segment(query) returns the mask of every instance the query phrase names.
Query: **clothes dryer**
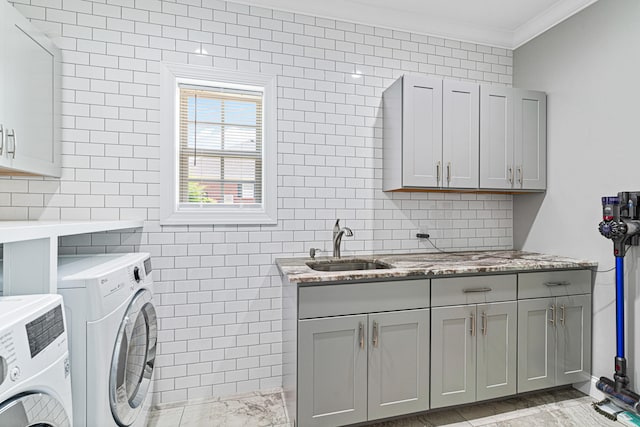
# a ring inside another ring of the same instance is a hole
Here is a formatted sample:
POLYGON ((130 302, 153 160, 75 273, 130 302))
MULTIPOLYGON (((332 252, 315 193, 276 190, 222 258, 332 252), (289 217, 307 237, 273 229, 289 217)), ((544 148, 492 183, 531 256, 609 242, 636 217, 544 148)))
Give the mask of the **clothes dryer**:
POLYGON ((127 254, 108 254, 76 256, 60 256, 58 262, 58 292, 63 296, 70 332, 70 346, 75 426, 108 427, 146 426, 151 403, 158 328, 153 298, 150 256, 145 253, 127 254))
POLYGON ((72 427, 72 400, 67 332, 62 300, 59 295, 27 295, 23 296, 0 297, 0 426, 5 427, 43 426, 48 427, 72 427))

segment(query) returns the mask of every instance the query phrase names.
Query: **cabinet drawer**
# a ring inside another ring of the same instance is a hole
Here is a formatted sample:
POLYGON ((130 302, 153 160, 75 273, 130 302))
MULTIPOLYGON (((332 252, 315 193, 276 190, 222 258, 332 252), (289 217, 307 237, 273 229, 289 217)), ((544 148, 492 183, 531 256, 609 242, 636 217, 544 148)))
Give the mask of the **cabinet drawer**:
POLYGON ((516 300, 517 275, 490 275, 488 276, 479 276, 436 279, 432 279, 432 307, 440 306, 455 305, 516 300))
POLYGON ((553 271, 529 273, 522 273, 518 275, 518 298, 520 299, 582 294, 588 294, 592 292, 591 287, 591 270, 567 270, 565 271, 553 271))
POLYGON ((306 286, 299 288, 299 319, 353 314, 421 308, 429 307, 429 287, 430 281, 426 279, 413 280, 390 281, 361 283, 351 283, 331 285, 306 286))

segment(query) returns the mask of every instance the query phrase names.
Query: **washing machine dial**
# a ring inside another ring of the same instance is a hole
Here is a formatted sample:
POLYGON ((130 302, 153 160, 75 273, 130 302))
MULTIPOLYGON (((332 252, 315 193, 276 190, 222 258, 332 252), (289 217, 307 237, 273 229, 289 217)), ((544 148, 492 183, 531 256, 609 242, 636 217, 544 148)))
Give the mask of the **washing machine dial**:
POLYGON ((15 381, 14 382, 18 380, 21 374, 21 370, 20 370, 19 366, 15 366, 12 368, 11 369, 9 374, 11 381, 15 381))
POLYGON ((6 378, 8 372, 7 371, 7 363, 5 358, 1 356, 0 357, 0 385, 3 383, 6 378))

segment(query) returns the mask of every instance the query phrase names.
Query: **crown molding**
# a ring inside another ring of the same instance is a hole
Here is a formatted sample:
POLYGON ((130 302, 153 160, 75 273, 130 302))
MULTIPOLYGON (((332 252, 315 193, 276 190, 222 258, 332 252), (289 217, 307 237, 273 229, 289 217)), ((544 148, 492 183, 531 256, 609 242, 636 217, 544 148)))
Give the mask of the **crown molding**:
POLYGON ((512 45, 512 49, 516 49, 534 38, 567 19, 599 0, 564 0, 557 3, 552 6, 515 29, 513 33, 512 45))
POLYGON ((514 29, 497 28, 470 22, 447 20, 437 17, 429 17, 410 11, 401 10, 393 7, 381 7, 369 4, 364 1, 354 0, 349 1, 339 0, 307 1, 299 0, 233 0, 237 3, 330 19, 377 27, 414 33, 448 39, 509 49, 515 49, 598 0, 560 0, 551 7, 514 29))

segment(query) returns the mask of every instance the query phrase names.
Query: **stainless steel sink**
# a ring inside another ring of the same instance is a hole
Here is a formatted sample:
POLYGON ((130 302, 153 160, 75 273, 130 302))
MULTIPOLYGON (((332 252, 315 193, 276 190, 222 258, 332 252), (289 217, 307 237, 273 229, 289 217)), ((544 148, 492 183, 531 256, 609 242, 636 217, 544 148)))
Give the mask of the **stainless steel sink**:
POLYGON ((393 267, 388 264, 380 262, 355 259, 350 259, 348 260, 335 260, 311 262, 307 262, 306 265, 312 269, 318 271, 332 272, 339 271, 352 271, 365 270, 388 269, 393 267))

